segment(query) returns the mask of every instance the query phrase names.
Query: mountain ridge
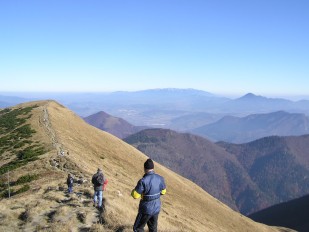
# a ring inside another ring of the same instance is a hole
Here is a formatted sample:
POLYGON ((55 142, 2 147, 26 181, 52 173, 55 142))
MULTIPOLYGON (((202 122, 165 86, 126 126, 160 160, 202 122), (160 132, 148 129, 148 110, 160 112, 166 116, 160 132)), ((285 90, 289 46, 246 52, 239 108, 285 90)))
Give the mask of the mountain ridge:
POLYGON ((309 225, 307 217, 305 216, 309 214, 309 195, 307 195, 290 201, 275 205, 271 207, 265 209, 248 216, 252 219, 258 222, 264 223, 268 225, 279 226, 290 228, 296 230, 300 232, 305 232, 309 230, 309 225))
POLYGON ((216 143, 223 147, 228 152, 234 155, 242 165, 246 169, 250 176, 259 187, 268 197, 272 205, 291 200, 302 196, 309 193, 309 184, 305 177, 309 176, 309 168, 308 149, 309 135, 304 135, 302 136, 288 136, 284 137, 274 136, 267 137, 243 144, 233 144, 222 142, 216 143))
MULTIPOLYGON (((15 181, 25 173, 38 174, 39 178, 29 183, 29 189, 22 193, 14 195, 11 199, 4 198, 0 201, 1 213, 0 217, 2 228, 9 230, 33 230, 68 231, 73 230, 120 231, 132 231, 131 227, 137 213, 138 201, 134 201, 130 196, 130 192, 143 172, 143 162, 148 158, 128 144, 110 134, 90 126, 74 113, 63 106, 53 101, 35 102, 36 107, 31 111, 31 115, 26 121, 35 131, 36 138, 43 138, 49 148, 47 152, 41 155, 35 160, 19 168, 10 171, 11 178, 15 181), (92 189, 90 181, 92 175, 98 167, 102 167, 105 175, 109 180, 108 190, 104 193, 105 211, 101 213, 96 211, 92 206, 92 189), (68 173, 72 173, 79 184, 74 186, 74 195, 65 195, 65 180, 68 173)), ((176 174, 155 162, 155 170, 166 179, 167 187, 167 195, 162 198, 163 205, 159 222, 159 230, 164 232, 179 231, 229 231, 233 230, 242 231, 288 231, 288 230, 258 224, 234 211, 212 197, 192 182, 176 174)), ((17 106, 21 108, 28 106, 33 106, 34 102, 17 106)), ((2 111, 1 116, 6 115, 7 111, 2 111)), ((2 174, 1 178, 5 178, 2 174)))
POLYGON ((309 118, 305 114, 297 113, 290 113, 283 111, 276 111, 276 112, 261 114, 254 114, 243 117, 227 116, 222 118, 216 122, 194 129, 192 132, 202 136, 207 137, 215 141, 222 141, 234 143, 244 143, 248 142, 265 137, 275 135, 279 136, 283 136, 304 135, 309 133, 309 118))
POLYGON ((129 123, 123 119, 122 118, 114 117, 103 111, 101 111, 95 114, 91 115, 90 115, 84 118, 85 121, 91 125, 102 130, 112 134, 122 139, 141 130, 145 129, 148 127, 139 126, 135 126, 129 123))

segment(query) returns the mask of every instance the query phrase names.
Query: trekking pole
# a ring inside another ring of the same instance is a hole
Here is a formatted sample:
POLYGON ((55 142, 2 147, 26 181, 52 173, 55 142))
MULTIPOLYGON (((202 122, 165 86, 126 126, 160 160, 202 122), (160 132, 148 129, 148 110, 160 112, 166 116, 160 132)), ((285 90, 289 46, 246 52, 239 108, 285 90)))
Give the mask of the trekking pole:
POLYGON ((8 193, 10 199, 10 182, 9 169, 8 170, 8 174, 7 172, 8 176, 8 193))

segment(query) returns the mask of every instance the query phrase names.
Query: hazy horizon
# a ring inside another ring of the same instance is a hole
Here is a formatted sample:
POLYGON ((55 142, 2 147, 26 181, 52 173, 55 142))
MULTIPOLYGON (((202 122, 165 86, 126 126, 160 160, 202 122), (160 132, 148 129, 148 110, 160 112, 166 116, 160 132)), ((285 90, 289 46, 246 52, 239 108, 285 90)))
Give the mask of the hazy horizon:
MULTIPOLYGON (((144 89, 132 91, 121 90, 113 91, 92 91, 94 92, 86 91, 65 91, 60 92, 54 91, 4 91, 0 91, 0 95, 5 96, 28 98, 40 98, 46 96, 55 96, 72 95, 95 94, 108 94, 118 92, 135 92, 151 90, 164 89, 174 89, 183 90, 180 88, 156 88, 154 89, 144 89)), ((216 93, 211 91, 206 90, 187 88, 193 90, 204 91, 219 97, 224 97, 232 99, 236 99, 241 97, 247 94, 251 93, 257 96, 261 96, 269 98, 278 98, 287 99, 293 101, 305 100, 309 100, 309 94, 307 95, 278 95, 274 94, 274 95, 270 94, 266 95, 260 95, 255 93, 249 92, 247 92, 240 94, 216 93)))

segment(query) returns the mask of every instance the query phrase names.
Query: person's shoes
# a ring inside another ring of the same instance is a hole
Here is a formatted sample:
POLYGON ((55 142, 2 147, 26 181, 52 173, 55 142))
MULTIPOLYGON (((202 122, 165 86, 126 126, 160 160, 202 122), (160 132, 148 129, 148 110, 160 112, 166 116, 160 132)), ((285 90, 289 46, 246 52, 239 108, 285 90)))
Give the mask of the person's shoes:
POLYGON ((105 211, 105 207, 103 206, 99 207, 98 205, 97 209, 101 212, 104 212, 105 211))

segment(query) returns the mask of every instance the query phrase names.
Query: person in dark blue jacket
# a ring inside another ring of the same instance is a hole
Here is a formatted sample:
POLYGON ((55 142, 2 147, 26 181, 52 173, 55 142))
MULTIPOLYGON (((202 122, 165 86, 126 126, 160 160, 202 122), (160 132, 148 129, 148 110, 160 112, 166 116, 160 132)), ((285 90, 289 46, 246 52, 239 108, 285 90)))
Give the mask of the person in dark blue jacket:
POLYGON ((70 175, 72 174, 68 174, 67 180, 68 192, 69 194, 73 193, 73 184, 74 180, 72 176, 70 175))
POLYGON ((147 159, 144 165, 144 171, 145 173, 142 179, 139 180, 136 186, 132 191, 131 196, 135 199, 141 198, 138 212, 133 228, 133 232, 143 232, 146 222, 150 232, 157 232, 158 217, 161 207, 160 196, 166 194, 166 187, 165 182, 163 177, 159 175, 154 172, 154 164, 151 159, 147 159))

